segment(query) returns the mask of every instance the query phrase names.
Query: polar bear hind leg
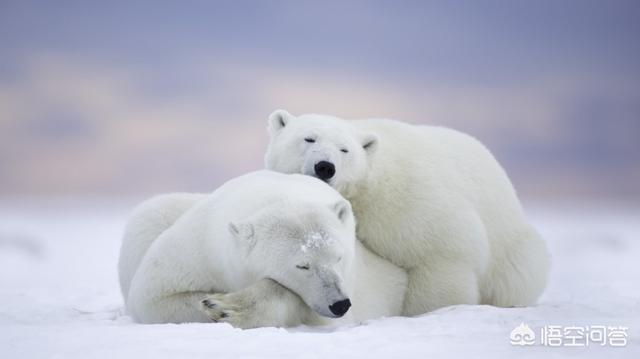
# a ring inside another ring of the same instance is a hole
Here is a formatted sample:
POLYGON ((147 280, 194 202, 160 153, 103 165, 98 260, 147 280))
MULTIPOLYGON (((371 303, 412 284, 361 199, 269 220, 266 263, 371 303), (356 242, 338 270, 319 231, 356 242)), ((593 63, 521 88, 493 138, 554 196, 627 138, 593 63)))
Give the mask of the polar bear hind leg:
POLYGON ((549 266, 549 255, 545 243, 534 229, 530 228, 520 232, 511 234, 515 240, 510 240, 504 251, 493 259, 483 279, 481 297, 481 303, 502 307, 527 306, 535 304, 538 298, 542 293, 546 285, 549 266))
POLYGON ((129 289, 133 278, 145 254, 154 241, 179 218, 199 200, 203 198, 204 194, 180 193, 173 193, 156 196, 137 206, 126 225, 119 261, 119 276, 122 293, 124 298, 128 298, 129 289))

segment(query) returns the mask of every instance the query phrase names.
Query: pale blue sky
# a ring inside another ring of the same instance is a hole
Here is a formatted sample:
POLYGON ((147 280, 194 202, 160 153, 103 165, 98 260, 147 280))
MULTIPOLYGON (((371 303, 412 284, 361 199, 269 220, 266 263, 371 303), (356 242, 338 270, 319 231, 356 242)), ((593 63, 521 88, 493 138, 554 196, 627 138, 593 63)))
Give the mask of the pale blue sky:
POLYGON ((505 166, 524 195, 535 198, 640 198, 640 40, 640 4, 636 1, 334 1, 323 2, 279 1, 112 1, 93 4, 82 1, 2 1, 0 5, 0 191, 4 195, 135 193, 171 190, 208 190, 231 176, 260 167, 266 139, 263 123, 270 111, 281 106, 295 112, 324 112, 347 117, 392 117, 410 122, 443 124, 467 131, 485 141, 505 166))

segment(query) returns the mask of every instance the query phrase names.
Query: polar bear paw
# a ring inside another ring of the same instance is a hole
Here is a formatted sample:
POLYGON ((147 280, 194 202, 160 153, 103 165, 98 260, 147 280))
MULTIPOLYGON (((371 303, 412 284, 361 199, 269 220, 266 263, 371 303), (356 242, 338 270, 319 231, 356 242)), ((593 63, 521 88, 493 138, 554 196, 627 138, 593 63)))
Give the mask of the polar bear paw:
POLYGON ((211 294, 201 301, 201 309, 210 317, 213 322, 228 323, 235 327, 242 328, 247 328, 252 327, 250 323, 251 319, 250 306, 237 296, 233 294, 211 294))

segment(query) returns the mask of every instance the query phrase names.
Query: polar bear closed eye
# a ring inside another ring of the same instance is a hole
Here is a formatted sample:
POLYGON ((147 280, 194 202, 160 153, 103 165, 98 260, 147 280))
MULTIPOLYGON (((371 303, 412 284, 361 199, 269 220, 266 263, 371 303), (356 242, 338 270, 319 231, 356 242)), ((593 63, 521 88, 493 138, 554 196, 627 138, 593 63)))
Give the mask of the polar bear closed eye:
POLYGON ((406 315, 415 315, 449 305, 482 303, 500 306, 518 306, 534 304, 546 285, 549 261, 545 243, 527 222, 512 185, 504 171, 486 148, 472 137, 450 129, 430 126, 417 126, 390 120, 344 120, 333 116, 310 114, 295 116, 283 110, 276 110, 268 119, 270 141, 265 158, 266 169, 287 173, 298 173, 319 178, 337 190, 350 201, 357 221, 357 238, 372 251, 409 271, 409 282, 404 309, 406 315))
POLYGON ((168 194, 151 199, 138 207, 127 224, 119 262, 120 281, 127 311, 135 320, 143 323, 186 322, 226 322, 238 327, 313 325, 328 323, 329 318, 339 318, 351 322, 383 316, 400 314, 406 286, 406 272, 366 250, 355 238, 355 224, 350 204, 337 192, 316 179, 300 175, 285 175, 268 171, 257 171, 230 181, 211 194, 168 194))

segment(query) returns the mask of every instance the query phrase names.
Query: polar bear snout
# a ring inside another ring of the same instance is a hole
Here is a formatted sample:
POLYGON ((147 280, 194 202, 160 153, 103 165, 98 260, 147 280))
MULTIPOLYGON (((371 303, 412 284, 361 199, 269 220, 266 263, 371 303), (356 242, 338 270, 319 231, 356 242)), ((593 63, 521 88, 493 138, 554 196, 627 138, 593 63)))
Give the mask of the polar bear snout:
POLYGON ((351 303, 349 298, 342 300, 336 302, 329 306, 330 311, 335 315, 338 317, 342 317, 349 309, 351 307, 351 303))
POLYGON ((320 179, 326 182, 334 176, 336 171, 335 170, 335 166, 333 163, 326 161, 321 161, 317 163, 316 163, 314 167, 315 175, 320 179))
POLYGON ((319 266, 315 271, 315 275, 306 282, 308 288, 303 288, 293 291, 300 295, 308 306, 321 316, 331 318, 338 318, 343 316, 349 310, 351 303, 348 293, 350 288, 346 288, 340 274, 335 271, 323 266, 319 266))

